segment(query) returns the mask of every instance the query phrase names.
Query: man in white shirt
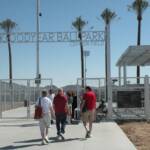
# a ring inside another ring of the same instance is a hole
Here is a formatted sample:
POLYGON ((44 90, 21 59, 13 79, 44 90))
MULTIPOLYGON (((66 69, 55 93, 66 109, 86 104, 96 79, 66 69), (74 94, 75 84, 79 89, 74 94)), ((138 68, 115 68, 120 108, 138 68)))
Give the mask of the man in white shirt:
POLYGON ((44 145, 48 143, 49 143, 48 136, 48 129, 50 125, 51 121, 51 113, 54 118, 54 113, 51 100, 47 97, 47 91, 42 91, 42 96, 38 98, 37 103, 36 101, 36 106, 40 104, 42 108, 42 117, 43 118, 39 119, 39 124, 41 133, 42 141, 42 145, 44 145))
MULTIPOLYGON (((55 92, 54 94, 52 89, 51 88, 48 92, 48 96, 47 96, 51 101, 53 105, 54 96, 55 98, 55 92)), ((54 122, 54 119, 53 121, 54 118, 51 118, 51 124, 55 123, 54 122)))

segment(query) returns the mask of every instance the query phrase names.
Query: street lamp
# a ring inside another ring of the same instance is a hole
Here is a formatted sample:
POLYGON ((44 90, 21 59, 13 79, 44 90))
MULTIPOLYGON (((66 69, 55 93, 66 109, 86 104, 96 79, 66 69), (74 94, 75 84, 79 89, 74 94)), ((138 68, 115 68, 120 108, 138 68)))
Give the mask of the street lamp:
POLYGON ((41 74, 39 72, 39 27, 40 29, 39 24, 39 16, 41 16, 41 13, 39 12, 40 0, 36 0, 36 34, 37 32, 36 36, 37 34, 36 39, 37 37, 36 42, 36 79, 38 80, 35 80, 35 82, 38 86, 40 83, 41 74))
MULTIPOLYGON (((86 57, 90 55, 90 51, 86 50, 84 50, 84 55, 85 59, 83 60, 85 60, 84 65, 85 65, 85 69, 84 74, 85 72, 84 77, 86 81, 86 74, 87 70, 86 65, 86 57)), ((85 82, 85 84, 86 84, 86 83, 85 82)))

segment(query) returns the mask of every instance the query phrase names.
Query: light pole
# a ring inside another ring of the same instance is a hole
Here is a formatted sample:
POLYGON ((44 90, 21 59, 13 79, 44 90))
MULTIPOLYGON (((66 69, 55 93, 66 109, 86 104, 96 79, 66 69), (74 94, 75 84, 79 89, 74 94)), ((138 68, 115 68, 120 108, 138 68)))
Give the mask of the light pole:
POLYGON ((85 85, 86 83, 86 74, 87 70, 86 63, 86 57, 90 55, 90 51, 86 50, 84 50, 84 58, 85 56, 84 62, 85 60, 84 64, 85 66, 84 67, 85 69, 84 74, 85 72, 84 76, 85 80, 85 85))
POLYGON ((36 0, 36 34, 37 32, 36 36, 37 34, 36 39, 36 77, 37 81, 36 79, 35 82, 38 86, 40 84, 40 80, 41 76, 39 70, 39 27, 40 29, 39 24, 39 16, 41 16, 41 13, 39 12, 40 0, 36 0))

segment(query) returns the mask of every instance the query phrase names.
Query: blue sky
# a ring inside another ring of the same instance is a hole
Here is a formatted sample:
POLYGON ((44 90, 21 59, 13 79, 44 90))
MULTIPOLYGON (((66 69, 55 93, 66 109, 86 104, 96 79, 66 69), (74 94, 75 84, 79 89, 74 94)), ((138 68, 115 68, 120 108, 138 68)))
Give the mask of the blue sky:
MULTIPOLYGON (((42 13, 42 17, 40 19, 40 32, 76 31, 72 27, 71 23, 75 20, 76 17, 81 16, 83 19, 88 21, 88 25, 86 26, 84 30, 90 30, 91 25, 95 28, 92 30, 104 30, 104 23, 100 16, 101 12, 106 8, 110 8, 111 10, 115 11, 118 16, 111 24, 111 73, 113 77, 118 75, 118 70, 115 65, 117 61, 120 56, 128 46, 136 44, 137 36, 137 22, 135 13, 127 11, 127 5, 131 4, 134 0, 41 0, 41 4, 40 8, 42 13), (98 16, 100 20, 97 19, 98 16)), ((69 84, 76 84, 76 78, 80 77, 80 48, 78 44, 74 45, 70 43, 40 43, 40 73, 42 74, 42 78, 52 78, 54 82, 57 86, 61 86, 69 84)), ((19 25, 16 29, 17 32, 36 32, 36 0, 0 0, 0 22, 8 18, 9 18, 16 22, 19 25)), ((13 66, 13 78, 35 78, 36 70, 36 42, 31 44, 12 44, 13 66)), ((84 48, 86 50, 90 50, 90 55, 87 59, 87 77, 104 77, 105 73, 104 46, 85 45, 84 48)), ((0 44, 0 78, 8 78, 8 53, 7 44, 0 44)), ((144 46, 150 44, 150 7, 145 12, 143 16, 142 29, 142 38, 141 42, 144 46)), ((131 67, 127 69, 128 76, 135 76, 135 67, 131 67)), ((141 68, 141 75, 150 74, 149 67, 141 68)))

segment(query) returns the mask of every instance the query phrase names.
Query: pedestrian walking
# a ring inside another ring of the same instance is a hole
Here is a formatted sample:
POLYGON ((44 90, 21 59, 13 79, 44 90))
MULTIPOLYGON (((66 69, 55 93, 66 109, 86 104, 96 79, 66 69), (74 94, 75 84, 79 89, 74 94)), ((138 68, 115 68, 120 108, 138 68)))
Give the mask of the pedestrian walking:
POLYGON ((92 124, 94 120, 95 116, 94 118, 95 113, 96 103, 96 98, 95 94, 92 90, 90 86, 86 86, 85 89, 85 93, 83 95, 81 105, 82 119, 86 132, 86 136, 84 137, 88 138, 91 137, 92 128, 92 124), (87 128, 87 126, 88 122, 89 124, 87 128))
POLYGON ((42 143, 40 144, 44 145, 48 143, 49 143, 48 133, 48 129, 50 125, 51 121, 51 114, 54 118, 54 113, 51 100, 47 97, 47 91, 45 91, 43 90, 41 94, 42 96, 38 98, 37 103, 36 101, 36 105, 35 107, 39 105, 40 104, 42 108, 42 118, 39 119, 40 133, 41 131, 42 143))
MULTIPOLYGON (((51 101, 53 105, 53 99, 54 101, 55 94, 51 88, 48 92, 48 97, 51 101)), ((55 118, 51 117, 51 124, 54 124, 54 119, 55 118)))
POLYGON ((75 90, 73 93, 73 97, 72 110, 72 117, 73 119, 77 119, 77 117, 75 115, 75 110, 77 107, 77 96, 75 90))
POLYGON ((54 99, 53 103, 54 111, 55 109, 56 123, 57 135, 58 139, 60 136, 63 140, 64 139, 63 135, 61 135, 65 133, 65 129, 67 114, 68 111, 67 98, 64 94, 63 91, 64 90, 60 88, 59 90, 58 88, 58 92, 54 99))
POLYGON ((67 119, 67 123, 69 123, 69 125, 72 121, 72 109, 73 99, 73 95, 72 91, 68 91, 67 94, 68 108, 69 114, 68 112, 67 119))

